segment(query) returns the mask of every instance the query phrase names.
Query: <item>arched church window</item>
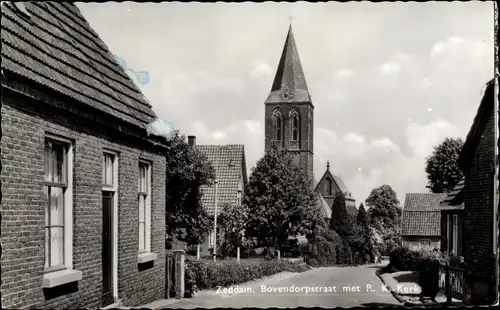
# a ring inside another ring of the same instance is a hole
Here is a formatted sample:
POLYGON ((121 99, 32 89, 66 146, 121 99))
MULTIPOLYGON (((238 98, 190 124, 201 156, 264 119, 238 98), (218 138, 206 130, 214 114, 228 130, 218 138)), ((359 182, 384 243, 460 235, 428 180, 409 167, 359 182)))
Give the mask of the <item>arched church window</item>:
POLYGON ((300 116, 299 111, 295 108, 294 107, 290 113, 291 122, 292 140, 293 141, 297 141, 299 140, 300 120, 300 116))
POLYGON ((332 181, 329 177, 327 180, 328 185, 327 183, 328 189, 328 195, 331 196, 333 195, 332 190, 332 181))
POLYGON ((280 141, 282 140, 283 132, 283 119, 281 110, 278 108, 273 111, 273 115, 272 115, 275 132, 273 133, 275 134, 274 137, 275 140, 280 141))

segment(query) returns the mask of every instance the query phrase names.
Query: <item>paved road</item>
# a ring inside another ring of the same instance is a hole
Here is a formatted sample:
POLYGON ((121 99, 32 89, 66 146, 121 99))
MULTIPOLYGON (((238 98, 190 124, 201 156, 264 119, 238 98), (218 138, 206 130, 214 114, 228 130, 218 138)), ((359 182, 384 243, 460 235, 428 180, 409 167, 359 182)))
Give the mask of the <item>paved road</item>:
POLYGON ((290 307, 332 307, 339 306, 343 307, 360 306, 399 305, 398 301, 384 288, 383 284, 375 273, 376 268, 365 266, 367 267, 335 267, 314 269, 300 274, 292 273, 287 273, 252 283, 233 287, 241 292, 231 294, 223 292, 200 292, 193 298, 181 300, 168 306, 168 308, 192 308, 201 307, 205 308, 226 307, 238 308, 247 307, 256 307, 260 308, 271 307, 285 308, 290 307), (316 292, 312 291, 306 292, 306 287, 312 288, 316 287, 316 292))

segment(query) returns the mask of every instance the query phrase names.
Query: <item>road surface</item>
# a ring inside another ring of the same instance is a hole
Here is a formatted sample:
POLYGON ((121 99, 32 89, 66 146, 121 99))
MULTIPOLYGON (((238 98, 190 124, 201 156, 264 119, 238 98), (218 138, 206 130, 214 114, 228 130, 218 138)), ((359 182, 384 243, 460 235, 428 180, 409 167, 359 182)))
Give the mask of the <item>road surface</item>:
POLYGON ((198 307, 208 308, 223 307, 233 308, 254 307, 260 308, 273 307, 283 308, 292 307, 338 307, 400 305, 400 304, 385 287, 375 273, 376 268, 372 266, 365 266, 361 267, 341 267, 319 268, 300 273, 286 273, 251 283, 213 291, 197 293, 194 298, 184 299, 170 305, 166 308, 179 308, 190 309, 198 307))

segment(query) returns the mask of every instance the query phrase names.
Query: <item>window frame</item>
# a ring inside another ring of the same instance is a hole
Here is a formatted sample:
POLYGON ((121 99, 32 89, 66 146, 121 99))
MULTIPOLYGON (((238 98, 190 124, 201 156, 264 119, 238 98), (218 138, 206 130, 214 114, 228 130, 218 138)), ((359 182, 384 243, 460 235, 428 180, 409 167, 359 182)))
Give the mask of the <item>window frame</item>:
POLYGON ((294 107, 290 112, 290 122, 291 122, 290 126, 291 134, 291 138, 290 136, 291 141, 300 141, 300 113, 298 109, 294 107))
MULTIPOLYGON (((73 267, 73 190, 73 165, 74 161, 73 146, 73 142, 69 139, 46 133, 43 142, 44 150, 47 150, 47 143, 52 142, 63 146, 63 178, 63 182, 54 182, 46 180, 47 174, 41 185, 43 189, 47 188, 47 193, 48 199, 44 207, 44 212, 46 219, 48 218, 48 226, 44 224, 44 230, 49 229, 49 237, 51 236, 49 227, 53 227, 50 223, 51 214, 47 211, 50 206, 50 193, 52 188, 59 188, 63 189, 63 225, 56 225, 62 228, 63 232, 62 253, 63 259, 62 264, 51 266, 50 261, 52 256, 50 252, 51 240, 48 241, 49 249, 46 248, 47 242, 47 235, 45 235, 44 256, 44 274, 49 274, 55 272, 74 268, 73 267), (47 256, 49 261, 47 263, 47 256)), ((45 158, 44 169, 47 169, 48 160, 47 153, 44 153, 45 158)))
POLYGON ((452 221, 452 245, 452 253, 453 251, 455 255, 458 255, 458 224, 459 226, 458 220, 458 216, 457 214, 453 214, 452 221))
POLYGON ((419 239, 419 243, 420 247, 422 247, 429 246, 430 248, 431 244, 432 244, 430 239, 419 239), (428 243, 429 244, 424 244, 424 242, 428 243))
POLYGON ((140 160, 138 167, 139 167, 138 202, 137 206, 138 208, 138 238, 138 254, 147 253, 151 253, 151 182, 151 163, 146 161, 140 160), (140 233, 141 226, 140 215, 140 200, 141 196, 145 196, 144 203, 144 243, 144 248, 141 248, 140 233), (145 181, 146 191, 142 191, 141 185, 142 175, 141 167, 145 167, 146 169, 145 181))
POLYGON ((282 141, 283 139, 283 114, 281 110, 282 109, 277 108, 273 110, 272 116, 274 128, 274 140, 277 141, 282 141))

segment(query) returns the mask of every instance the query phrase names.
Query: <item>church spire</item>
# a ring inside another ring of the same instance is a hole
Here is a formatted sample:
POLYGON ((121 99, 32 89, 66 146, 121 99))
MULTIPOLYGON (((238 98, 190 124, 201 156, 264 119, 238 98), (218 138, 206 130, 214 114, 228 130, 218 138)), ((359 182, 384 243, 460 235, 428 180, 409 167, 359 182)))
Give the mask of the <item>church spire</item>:
POLYGON ((291 15, 290 17, 290 23, 288 32, 283 49, 274 80, 271 91, 265 103, 305 102, 311 103, 311 100, 300 60, 292 29, 291 20, 291 15))
POLYGON ((328 172, 330 168, 330 164, 328 160, 327 162, 327 170, 328 172))

